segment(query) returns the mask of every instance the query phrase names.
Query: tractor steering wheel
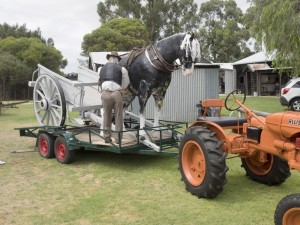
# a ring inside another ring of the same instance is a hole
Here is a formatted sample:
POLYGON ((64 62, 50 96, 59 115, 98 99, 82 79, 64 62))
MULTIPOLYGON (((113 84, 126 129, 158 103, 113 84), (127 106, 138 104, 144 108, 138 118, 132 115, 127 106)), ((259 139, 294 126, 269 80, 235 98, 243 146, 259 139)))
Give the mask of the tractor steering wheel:
POLYGON ((241 96, 239 93, 239 90, 235 90, 228 94, 225 100, 225 108, 229 111, 234 111, 240 108, 241 106, 235 101, 238 100, 242 105, 245 102, 246 98, 246 93, 244 92, 245 93, 241 96))

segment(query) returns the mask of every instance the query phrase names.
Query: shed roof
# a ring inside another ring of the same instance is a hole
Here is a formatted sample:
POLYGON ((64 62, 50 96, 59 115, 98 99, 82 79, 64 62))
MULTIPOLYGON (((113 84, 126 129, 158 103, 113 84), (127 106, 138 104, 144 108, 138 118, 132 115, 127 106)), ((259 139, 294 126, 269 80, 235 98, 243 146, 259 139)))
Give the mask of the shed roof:
POLYGON ((212 63, 215 65, 219 65, 220 67, 220 69, 225 70, 233 70, 233 64, 231 63, 212 63))
POLYGON ((255 53, 255 54, 240 60, 232 64, 235 65, 249 64, 256 63, 260 63, 264 62, 273 61, 274 57, 274 54, 267 55, 266 53, 262 52, 257 52, 259 53, 255 53))

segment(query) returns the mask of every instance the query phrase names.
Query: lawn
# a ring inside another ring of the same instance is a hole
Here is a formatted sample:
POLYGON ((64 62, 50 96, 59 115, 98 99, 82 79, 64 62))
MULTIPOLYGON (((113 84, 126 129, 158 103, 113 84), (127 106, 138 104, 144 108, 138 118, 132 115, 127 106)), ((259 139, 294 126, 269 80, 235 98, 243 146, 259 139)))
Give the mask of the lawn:
MULTIPOLYGON (((266 225, 273 224, 273 216, 275 208, 280 199, 289 194, 298 192, 300 181, 298 172, 292 170, 292 175, 286 182, 279 186, 268 186, 254 182, 246 177, 239 158, 228 159, 227 164, 229 168, 227 175, 228 182, 225 186, 223 191, 217 198, 210 200, 197 198, 186 191, 178 170, 177 157, 134 155, 120 155, 111 153, 95 152, 77 152, 75 162, 69 165, 60 164, 54 159, 43 159, 36 151, 32 151, 35 145, 35 139, 20 136, 13 128, 37 125, 31 102, 20 105, 18 109, 3 109, 0 116, 0 160, 5 161, 5 165, 0 165, 0 225, 17 224, 23 225, 32 224, 36 225, 45 224, 77 224, 81 225, 98 224, 185 224, 234 225, 266 225)), ((277 97, 248 97, 246 104, 256 110, 268 112, 274 112, 283 110, 277 97)))

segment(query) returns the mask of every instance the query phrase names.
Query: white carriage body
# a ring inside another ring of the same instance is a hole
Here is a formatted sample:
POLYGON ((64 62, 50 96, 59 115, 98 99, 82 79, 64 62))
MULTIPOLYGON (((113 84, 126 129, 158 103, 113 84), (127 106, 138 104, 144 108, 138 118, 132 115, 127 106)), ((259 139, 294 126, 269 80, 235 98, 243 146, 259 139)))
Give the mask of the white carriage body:
POLYGON ((38 65, 38 77, 42 75, 48 75, 57 80, 61 86, 63 90, 66 102, 68 106, 68 111, 88 111, 96 109, 100 109, 102 104, 100 95, 98 91, 98 80, 99 76, 96 72, 80 66, 78 69, 78 81, 73 81, 66 78, 52 71, 41 65, 38 65))

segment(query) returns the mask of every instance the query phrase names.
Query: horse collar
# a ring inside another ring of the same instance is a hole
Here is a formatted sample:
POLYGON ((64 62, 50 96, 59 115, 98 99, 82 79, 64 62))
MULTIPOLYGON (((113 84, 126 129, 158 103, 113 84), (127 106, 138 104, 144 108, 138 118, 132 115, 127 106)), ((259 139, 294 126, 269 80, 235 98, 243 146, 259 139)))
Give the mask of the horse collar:
POLYGON ((156 46, 157 45, 149 45, 147 48, 148 58, 154 67, 157 69, 167 73, 172 73, 175 69, 176 68, 174 64, 171 64, 165 61, 159 52, 156 46))

